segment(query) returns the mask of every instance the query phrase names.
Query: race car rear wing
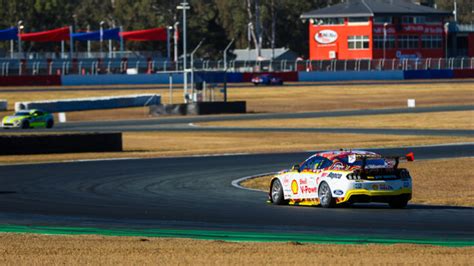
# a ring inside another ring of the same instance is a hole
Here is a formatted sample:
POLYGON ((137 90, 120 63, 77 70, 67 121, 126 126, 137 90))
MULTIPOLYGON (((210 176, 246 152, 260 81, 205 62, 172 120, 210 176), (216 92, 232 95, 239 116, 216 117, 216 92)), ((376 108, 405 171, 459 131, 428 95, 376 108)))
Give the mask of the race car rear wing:
MULTIPOLYGON (((414 154, 415 153, 411 152, 404 156, 384 156, 379 158, 386 159, 390 159, 395 160, 394 169, 398 169, 399 164, 401 160, 411 162, 415 160, 414 158, 414 154)), ((367 156, 361 156, 362 162, 361 170, 364 171, 367 165, 367 159, 370 159, 375 157, 367 156)))

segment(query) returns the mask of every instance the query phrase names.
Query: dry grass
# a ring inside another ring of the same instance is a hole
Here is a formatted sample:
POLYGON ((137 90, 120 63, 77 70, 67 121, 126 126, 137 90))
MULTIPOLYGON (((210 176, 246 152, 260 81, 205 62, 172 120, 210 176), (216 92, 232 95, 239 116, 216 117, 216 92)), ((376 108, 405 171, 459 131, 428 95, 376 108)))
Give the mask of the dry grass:
POLYGON ((287 112, 320 111, 348 109, 367 109, 384 108, 407 107, 407 99, 416 99, 417 106, 449 105, 472 104, 474 101, 474 83, 452 84, 447 83, 443 84, 401 84, 371 85, 342 85, 337 87, 331 86, 274 87, 262 87, 257 89, 249 88, 232 89, 229 94, 231 100, 247 100, 248 110, 252 112, 287 112))
MULTIPOLYGON (((363 109, 386 108, 405 107, 408 99, 416 99, 418 106, 448 105, 471 104, 474 100, 474 83, 463 83, 417 84, 355 85, 325 86, 314 85, 287 87, 229 87, 229 100, 234 101, 240 100, 247 101, 247 108, 249 112, 291 112, 320 111, 350 109, 363 109)), ((88 87, 77 87, 72 89, 85 89, 74 91, 67 87, 57 87, 57 91, 49 92, 43 92, 33 89, 29 92, 1 92, 6 88, 0 88, 0 99, 6 99, 9 103, 9 110, 13 109, 14 102, 23 101, 109 96, 114 96, 145 93, 157 93, 162 95, 162 102, 169 103, 169 91, 162 86, 144 85, 142 86, 133 86, 139 90, 126 90, 129 86, 113 86, 124 90, 105 90, 111 87, 106 87, 102 90, 88 90, 88 87), (156 88, 153 90, 140 90, 140 88, 156 88)), ((118 109, 101 116, 102 111, 71 113, 71 120, 132 119, 143 118, 143 112, 139 110, 135 112, 127 109, 118 109)), ((181 85, 176 85, 173 94, 173 103, 182 102, 183 94, 181 85)), ((7 116, 10 112, 0 112, 0 116, 7 116)))
POLYGON ((424 129, 474 129, 474 111, 460 111, 458 112, 440 112, 412 114, 380 115, 366 116, 357 116, 326 118, 292 119, 245 121, 232 121, 201 123, 198 125, 207 126, 242 127, 248 127, 265 128, 270 127, 283 128, 319 128, 323 127, 336 128, 401 128, 424 129))
POLYGON ((123 134, 124 152, 118 153, 88 153, 18 156, 0 156, 0 163, 13 163, 57 161, 83 159, 119 158, 128 157, 142 158, 170 156, 198 155, 232 153, 251 153, 284 152, 347 148, 378 147, 391 147, 462 142, 469 142, 474 138, 464 137, 424 136, 363 135, 359 134, 335 134, 313 133, 257 132, 133 132, 123 134))
MULTIPOLYGON (((413 178, 413 198, 411 203, 431 204, 440 205, 469 206, 474 206, 474 179, 472 176, 472 166, 474 163, 474 158, 459 158, 461 159, 438 160, 430 160, 416 161, 412 163, 404 163, 400 166, 408 168, 413 178)), ((241 184, 246 187, 268 191, 270 182, 273 176, 266 176, 248 180, 241 184)), ((274 169, 277 171, 282 169, 274 169)))
POLYGON ((202 241, 183 239, 146 238, 130 237, 76 236, 56 236, 12 234, 1 234, 0 239, 0 265, 82 265, 86 264, 99 265, 345 265, 349 263, 354 265, 395 264, 440 265, 468 265, 472 263, 474 247, 454 248, 423 245, 410 245, 406 244, 388 245, 327 245, 284 243, 255 243, 212 241, 202 241))

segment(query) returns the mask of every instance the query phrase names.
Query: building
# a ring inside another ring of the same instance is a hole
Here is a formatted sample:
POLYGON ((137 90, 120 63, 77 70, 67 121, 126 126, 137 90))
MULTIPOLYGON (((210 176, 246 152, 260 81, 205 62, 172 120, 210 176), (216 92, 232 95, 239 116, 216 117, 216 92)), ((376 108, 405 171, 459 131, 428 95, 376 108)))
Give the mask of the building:
POLYGON ((370 59, 393 58, 440 58, 446 55, 446 24, 452 13, 417 4, 407 0, 347 0, 342 3, 302 14, 301 19, 309 21, 310 59, 315 60, 342 59, 370 59))

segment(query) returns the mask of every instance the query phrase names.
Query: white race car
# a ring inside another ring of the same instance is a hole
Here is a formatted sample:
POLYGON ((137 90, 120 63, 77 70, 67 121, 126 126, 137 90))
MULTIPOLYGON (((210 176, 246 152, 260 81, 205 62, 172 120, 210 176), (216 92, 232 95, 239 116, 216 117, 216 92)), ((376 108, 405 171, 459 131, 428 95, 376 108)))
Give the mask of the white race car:
POLYGON ((320 205, 324 207, 333 207, 337 204, 363 202, 380 202, 387 203, 393 208, 405 208, 412 195, 412 181, 408 169, 398 168, 400 159, 410 161, 414 160, 413 152, 404 157, 387 157, 368 151, 351 151, 341 150, 339 151, 330 151, 318 153, 310 157, 300 165, 294 165, 291 170, 285 170, 277 174, 272 180, 270 186, 269 201, 276 205, 288 204, 293 205, 320 205))

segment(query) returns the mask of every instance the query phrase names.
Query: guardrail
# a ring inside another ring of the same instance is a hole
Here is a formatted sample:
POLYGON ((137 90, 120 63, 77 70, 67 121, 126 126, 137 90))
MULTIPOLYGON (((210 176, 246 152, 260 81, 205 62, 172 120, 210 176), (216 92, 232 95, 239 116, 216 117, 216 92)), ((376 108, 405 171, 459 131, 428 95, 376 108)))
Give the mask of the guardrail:
MULTIPOLYGON (((367 60, 363 59, 355 60, 305 60, 291 61, 287 60, 273 61, 229 61, 227 71, 240 73, 251 72, 259 72, 324 71, 332 72, 341 71, 364 71, 427 70, 439 70, 474 69, 474 58, 436 58, 414 59, 379 59, 367 60)), ((89 75, 112 74, 125 74, 131 70, 135 74, 144 74, 181 72, 185 69, 182 61, 177 62, 148 60, 118 59, 91 59, 89 60, 28 60, 0 60, 0 76, 18 76, 27 75, 31 76, 42 75, 89 75)), ((217 61, 203 60, 194 60, 193 71, 224 71, 225 63, 221 60, 217 61)), ((186 69, 191 69, 189 62, 186 69)))

